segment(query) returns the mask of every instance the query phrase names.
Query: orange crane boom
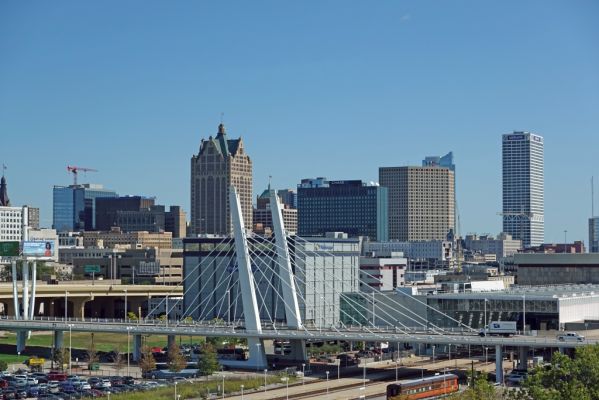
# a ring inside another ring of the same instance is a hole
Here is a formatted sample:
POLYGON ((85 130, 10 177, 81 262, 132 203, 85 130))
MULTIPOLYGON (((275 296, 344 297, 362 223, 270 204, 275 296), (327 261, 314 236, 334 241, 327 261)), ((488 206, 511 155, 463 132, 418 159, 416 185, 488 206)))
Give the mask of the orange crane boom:
POLYGON ((77 185, 77 176, 79 171, 86 172, 98 172, 98 170, 90 168, 74 166, 67 166, 67 170, 73 174, 73 177, 74 185, 77 185))

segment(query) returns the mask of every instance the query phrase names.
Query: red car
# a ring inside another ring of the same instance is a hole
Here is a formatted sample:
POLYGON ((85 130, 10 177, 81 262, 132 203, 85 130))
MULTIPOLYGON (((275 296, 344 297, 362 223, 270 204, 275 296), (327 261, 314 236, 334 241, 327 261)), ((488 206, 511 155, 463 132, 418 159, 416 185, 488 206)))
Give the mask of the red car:
POLYGON ((50 382, 50 380, 59 381, 59 382, 64 381, 67 379, 67 375, 61 372, 57 371, 50 371, 47 376, 47 378, 50 382))

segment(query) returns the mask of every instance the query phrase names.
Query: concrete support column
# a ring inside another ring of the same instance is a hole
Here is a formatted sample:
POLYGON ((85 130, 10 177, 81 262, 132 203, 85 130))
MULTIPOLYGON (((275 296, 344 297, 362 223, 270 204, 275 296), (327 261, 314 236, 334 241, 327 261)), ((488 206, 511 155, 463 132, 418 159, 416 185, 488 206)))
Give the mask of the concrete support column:
POLYGON ((142 340, 142 336, 138 334, 134 334, 133 337, 132 359, 132 360, 137 362, 140 361, 141 357, 142 340))
POLYGON ((496 369, 496 383, 501 384, 503 383, 503 355, 502 346, 500 345, 496 345, 495 353, 496 369))
POLYGON ((85 319, 85 304, 92 299, 88 297, 86 298, 73 298, 72 302, 73 316, 74 318, 78 318, 85 319))
POLYGON ((64 332, 62 331, 54 331, 54 349, 59 349, 63 347, 64 332))
POLYGON ((170 350, 171 345, 175 343, 176 341, 176 336, 174 335, 168 335, 167 338, 167 346, 170 350))
POLYGON ((306 352, 306 347, 305 340, 295 340, 290 340, 291 351, 289 356, 294 360, 300 362, 304 362, 308 360, 306 352))
POLYGON ((16 344, 17 352, 21 352, 25 350, 26 344, 26 340, 28 335, 28 331, 17 331, 16 334, 17 334, 16 339, 16 344))
POLYGON ((519 359, 518 360, 518 369, 521 370, 527 370, 528 366, 528 357, 529 347, 525 346, 523 346, 518 348, 519 359))

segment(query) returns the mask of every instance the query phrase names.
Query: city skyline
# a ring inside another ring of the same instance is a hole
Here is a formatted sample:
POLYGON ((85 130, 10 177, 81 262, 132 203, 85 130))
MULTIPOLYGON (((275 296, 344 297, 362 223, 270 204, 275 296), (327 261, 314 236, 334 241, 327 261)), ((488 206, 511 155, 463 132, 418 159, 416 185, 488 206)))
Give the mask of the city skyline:
POLYGON ((501 135, 514 131, 534 131, 545 138, 545 242, 561 242, 567 229, 568 241, 588 239, 588 218, 591 212, 590 177, 599 174, 594 162, 599 130, 599 51, 596 41, 599 29, 591 18, 599 9, 594 1, 545 7, 540 1, 519 5, 439 5, 382 3, 376 6, 336 7, 337 2, 317 8, 309 5, 227 6, 136 7, 109 3, 102 5, 67 3, 49 6, 40 2, 32 6, 5 3, 0 6, 0 47, 8 60, 0 63, 0 129, 4 151, 0 151, 0 162, 4 162, 11 204, 41 207, 41 226, 51 226, 52 186, 72 183, 65 166, 75 164, 100 170, 79 178, 83 182, 99 183, 122 194, 156 195, 163 204, 179 204, 189 213, 189 155, 198 152, 201 138, 212 135, 223 111, 225 124, 236 137, 241 135, 254 164, 254 195, 263 191, 271 174, 273 188, 294 188, 303 177, 318 176, 377 181, 378 168, 420 164, 423 155, 453 153, 458 171, 456 185, 462 232, 499 233, 501 222, 501 135))

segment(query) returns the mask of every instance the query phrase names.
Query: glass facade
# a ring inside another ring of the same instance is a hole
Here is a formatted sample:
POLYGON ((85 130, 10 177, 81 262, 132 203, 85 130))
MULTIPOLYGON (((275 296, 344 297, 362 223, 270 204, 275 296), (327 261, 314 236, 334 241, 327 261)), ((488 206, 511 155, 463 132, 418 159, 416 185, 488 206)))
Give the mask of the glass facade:
POLYGON ((589 253, 599 253, 599 217, 593 217, 589 219, 589 253))
POLYGON ((297 197, 298 209, 298 235, 303 236, 313 236, 322 235, 327 232, 344 232, 353 237, 362 236, 368 236, 371 240, 382 241, 388 240, 388 193, 387 188, 376 186, 369 186, 358 180, 350 181, 329 181, 320 185, 299 185, 297 197))
POLYGON ((67 187, 59 186, 54 186, 53 191, 53 228, 59 231, 93 230, 95 226, 95 199, 99 197, 116 197, 117 193, 113 191, 105 189, 98 185, 89 185, 72 185, 67 187))

